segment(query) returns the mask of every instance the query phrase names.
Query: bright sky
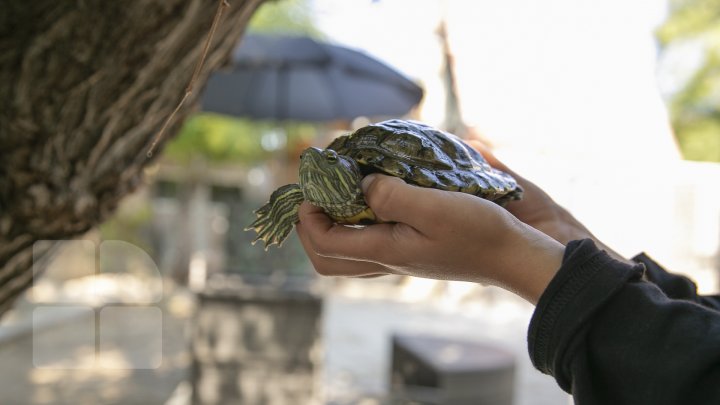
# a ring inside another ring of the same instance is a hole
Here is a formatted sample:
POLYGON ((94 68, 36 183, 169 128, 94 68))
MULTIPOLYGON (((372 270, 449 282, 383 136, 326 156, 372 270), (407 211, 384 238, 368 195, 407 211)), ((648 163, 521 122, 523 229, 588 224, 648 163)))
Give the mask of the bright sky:
POLYGON ((665 110, 657 88, 656 65, 656 46, 651 32, 665 18, 666 2, 650 0, 633 1, 545 0, 470 1, 466 0, 342 0, 313 0, 318 25, 334 42, 362 49, 396 67, 425 86, 427 92, 422 119, 438 126, 443 120, 444 96, 439 76, 441 66, 439 41, 434 32, 442 15, 447 19, 451 43, 456 57, 456 69, 464 118, 470 124, 475 125, 500 147, 522 148, 539 153, 551 153, 560 143, 567 152, 581 155, 589 150, 613 150, 617 159, 635 159, 638 153, 652 145, 655 157, 662 159, 677 156, 667 122, 665 110))

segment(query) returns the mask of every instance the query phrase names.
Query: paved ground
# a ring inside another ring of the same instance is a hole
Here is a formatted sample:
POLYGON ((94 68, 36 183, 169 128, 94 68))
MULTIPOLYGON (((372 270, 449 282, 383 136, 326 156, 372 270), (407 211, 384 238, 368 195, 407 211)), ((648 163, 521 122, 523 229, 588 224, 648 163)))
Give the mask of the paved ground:
MULTIPOLYGON (((447 287, 441 283, 398 285, 384 281, 353 280, 330 285, 324 307, 323 332, 324 352, 323 369, 321 373, 324 403, 333 405, 358 404, 366 405, 381 404, 387 394, 391 335, 397 332, 429 334, 475 340, 507 349, 514 353, 517 361, 515 405, 568 405, 568 396, 558 389, 552 379, 535 371, 529 363, 525 341, 526 328, 533 308, 521 300, 500 290, 476 287, 465 291, 446 291, 447 287)), ((33 356, 33 339, 26 336, 0 343, 0 404, 38 404, 140 404, 144 405, 165 404, 173 391, 183 391, 186 399, 188 386, 180 383, 187 380, 189 363, 187 326, 188 312, 173 310, 172 298, 159 305, 162 310, 162 363, 157 369, 145 370, 126 369, 133 364, 147 364, 157 329, 152 318, 118 316, 107 320, 111 326, 104 329, 106 337, 128 337, 128 330, 134 331, 129 338, 136 342, 147 342, 136 347, 135 352, 111 351, 97 358, 111 367, 88 367, 87 358, 97 352, 94 344, 80 344, 89 319, 82 315, 68 318, 55 326, 36 333, 36 337, 55 348, 58 354, 72 354, 76 368, 35 367, 33 356)), ((42 357, 47 364, 53 364, 50 358, 42 357)), ((175 401, 180 405, 187 401, 175 401)))
POLYGON ((161 330, 162 336, 158 336, 158 318, 135 316, 130 317, 107 311, 102 318, 103 343, 87 340, 88 332, 93 332, 93 322, 86 312, 68 316, 57 324, 33 333, 18 334, 9 340, 0 341, 0 403, 4 405, 71 405, 135 405, 163 404, 182 380, 187 378, 189 359, 187 349, 184 318, 176 316, 164 303, 159 306, 162 311, 161 330), (135 350, 107 346, 107 342, 114 340, 132 344, 135 350), (154 368, 148 369, 131 369, 135 366, 154 368))
MULTIPOLYGON (((516 357, 515 405, 565 405, 570 403, 568 395, 558 388, 553 379, 540 373, 533 368, 527 355, 526 334, 533 307, 520 299, 500 289, 476 287, 463 293, 464 299, 458 300, 455 292, 441 292, 431 297, 410 297, 400 288, 393 293, 393 299, 385 298, 370 299, 354 297, 364 292, 347 293, 347 289, 330 295, 326 302, 324 323, 325 355, 324 385, 326 402, 334 404, 373 404, 382 402, 368 398, 383 398, 388 391, 391 335, 398 332, 436 335, 472 340, 489 344, 511 351, 516 357), (406 302, 398 302, 404 296, 406 302)), ((438 284, 422 283, 414 289, 436 288, 438 284)), ((378 289, 387 288, 382 284, 375 284, 378 289)))

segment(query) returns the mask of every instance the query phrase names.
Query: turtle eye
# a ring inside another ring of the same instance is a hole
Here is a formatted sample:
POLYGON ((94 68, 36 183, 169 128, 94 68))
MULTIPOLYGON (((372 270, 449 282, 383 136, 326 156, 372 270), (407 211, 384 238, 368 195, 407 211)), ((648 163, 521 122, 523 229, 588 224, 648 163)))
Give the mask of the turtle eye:
POLYGON ((326 160, 330 163, 336 163, 338 159, 337 154, 335 151, 330 150, 326 150, 324 153, 326 160))

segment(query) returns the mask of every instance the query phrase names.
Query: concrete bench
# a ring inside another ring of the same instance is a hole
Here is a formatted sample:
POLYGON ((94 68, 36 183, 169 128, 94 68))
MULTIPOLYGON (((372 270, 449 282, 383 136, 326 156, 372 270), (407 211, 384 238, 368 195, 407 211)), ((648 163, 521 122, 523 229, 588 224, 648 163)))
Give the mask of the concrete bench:
POLYGON ((412 335, 394 335, 392 343, 391 395, 395 404, 415 403, 441 405, 511 405, 513 398, 515 360, 513 355, 500 348, 481 343, 440 337, 412 335))

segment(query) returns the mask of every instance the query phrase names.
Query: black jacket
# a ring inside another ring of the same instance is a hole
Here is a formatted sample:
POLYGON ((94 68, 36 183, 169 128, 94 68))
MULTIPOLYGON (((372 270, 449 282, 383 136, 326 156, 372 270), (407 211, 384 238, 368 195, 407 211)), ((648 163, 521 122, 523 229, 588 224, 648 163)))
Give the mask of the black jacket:
POLYGON ((569 243, 560 269, 540 299, 531 321, 528 333, 528 347, 533 364, 542 372, 552 375, 563 389, 572 394, 576 404, 633 404, 720 404, 720 297, 698 296, 694 283, 685 277, 668 273, 646 255, 639 255, 633 259, 635 266, 614 260, 588 239, 569 243))

